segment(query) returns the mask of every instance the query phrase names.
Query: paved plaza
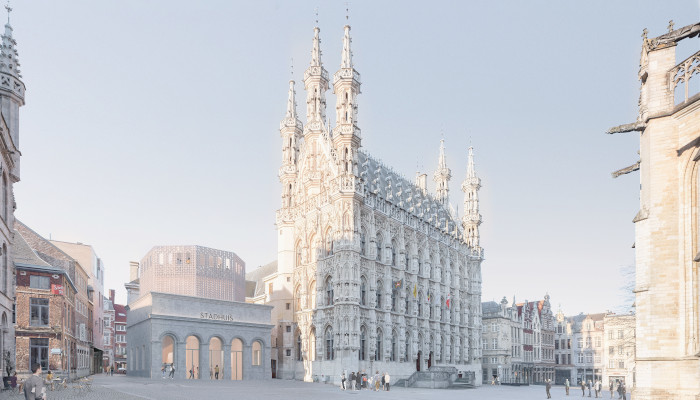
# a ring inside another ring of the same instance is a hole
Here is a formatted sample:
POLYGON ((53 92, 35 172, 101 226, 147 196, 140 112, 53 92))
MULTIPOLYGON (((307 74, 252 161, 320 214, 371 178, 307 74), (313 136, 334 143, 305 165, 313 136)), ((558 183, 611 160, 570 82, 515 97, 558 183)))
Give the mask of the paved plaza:
MULTIPOLYGON (((48 400, 79 399, 92 400, 136 400, 140 399, 167 400, 226 399, 302 399, 307 400, 335 398, 333 399, 376 399, 397 400, 430 399, 449 400, 466 399, 521 400, 546 399, 544 386, 525 386, 521 387, 501 386, 485 386, 475 389, 435 389, 437 390, 392 387, 390 392, 358 391, 342 391, 337 387, 327 384, 282 380, 260 381, 158 380, 121 376, 105 376, 99 375, 94 377, 91 390, 78 392, 72 387, 59 391, 48 392, 48 400)), ((552 387, 552 399, 576 399, 581 397, 581 390, 571 390, 570 396, 566 397, 563 386, 552 387)), ((0 394, 0 399, 19 400, 25 398, 18 393, 5 393, 0 394)), ((609 399, 611 395, 607 391, 602 398, 609 399)))

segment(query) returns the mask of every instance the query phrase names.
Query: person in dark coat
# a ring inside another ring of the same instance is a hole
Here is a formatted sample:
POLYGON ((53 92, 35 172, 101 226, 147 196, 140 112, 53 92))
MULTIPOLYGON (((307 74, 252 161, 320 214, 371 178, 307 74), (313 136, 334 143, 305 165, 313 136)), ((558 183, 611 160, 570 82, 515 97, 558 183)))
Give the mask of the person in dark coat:
POLYGON ((31 369, 33 373, 26 381, 23 388, 24 392, 25 400, 40 400, 45 399, 45 389, 43 379, 41 376, 41 366, 37 363, 33 363, 31 369))
POLYGON ((582 380, 581 383, 582 397, 585 397, 585 391, 586 387, 585 380, 582 380))

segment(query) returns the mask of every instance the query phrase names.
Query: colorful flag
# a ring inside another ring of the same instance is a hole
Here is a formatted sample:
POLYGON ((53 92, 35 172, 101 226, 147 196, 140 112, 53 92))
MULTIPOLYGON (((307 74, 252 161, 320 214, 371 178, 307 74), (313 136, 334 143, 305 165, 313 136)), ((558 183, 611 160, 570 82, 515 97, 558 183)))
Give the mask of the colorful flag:
POLYGON ((450 304, 450 298, 451 294, 448 294, 446 301, 446 305, 449 310, 450 304))
POLYGON ((414 284, 414 288, 413 293, 414 298, 418 297, 417 296, 417 284, 414 284))
POLYGON ((430 302, 431 296, 431 294, 429 290, 427 293, 427 298, 428 302, 430 302))
POLYGON ((402 285, 402 280, 399 280, 394 282, 394 285, 396 289, 400 288, 402 285))

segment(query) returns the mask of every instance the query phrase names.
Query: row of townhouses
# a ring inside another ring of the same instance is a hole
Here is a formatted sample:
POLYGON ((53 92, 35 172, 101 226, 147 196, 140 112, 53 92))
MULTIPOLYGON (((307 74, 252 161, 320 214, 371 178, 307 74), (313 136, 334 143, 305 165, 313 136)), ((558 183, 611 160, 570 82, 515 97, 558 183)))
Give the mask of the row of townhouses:
POLYGON ((634 314, 615 314, 610 312, 595 314, 582 314, 566 317, 560 310, 556 315, 552 313, 549 295, 542 300, 516 303, 514 298, 510 305, 505 296, 499 304, 493 301, 482 303, 483 323, 483 343, 482 378, 484 382, 507 384, 539 384, 550 380, 556 384, 564 384, 568 380, 572 386, 584 381, 601 380, 606 387, 611 381, 616 385, 622 382, 633 385, 635 321, 634 314))

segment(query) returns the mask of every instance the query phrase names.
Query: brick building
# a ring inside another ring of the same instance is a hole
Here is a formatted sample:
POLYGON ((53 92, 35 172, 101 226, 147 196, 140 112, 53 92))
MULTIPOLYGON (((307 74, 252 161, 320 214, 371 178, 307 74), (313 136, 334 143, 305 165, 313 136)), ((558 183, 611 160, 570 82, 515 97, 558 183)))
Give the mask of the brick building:
POLYGON ((35 362, 41 364, 44 371, 52 370, 61 375, 76 367, 76 342, 71 329, 75 313, 73 304, 77 290, 65 269, 50 264, 40 258, 30 247, 19 232, 15 233, 15 251, 13 255, 16 272, 16 368, 19 376, 29 376, 31 364, 35 362))
MULTIPOLYGON (((34 253, 47 264, 64 272, 75 288, 75 292, 72 297, 69 291, 63 293, 66 295, 60 328, 63 341, 62 345, 68 349, 63 353, 62 370, 71 377, 82 377, 90 374, 93 354, 91 338, 92 334, 90 292, 88 286, 88 275, 79 263, 57 247, 16 219, 15 228, 18 234, 23 238, 34 253)), ((18 352, 27 350, 22 350, 23 346, 29 348, 31 342, 19 340, 20 336, 16 335, 18 340, 16 345, 18 352)), ((58 324, 50 326, 52 330, 59 330, 58 324)), ((18 362, 27 362, 26 371, 29 367, 28 362, 17 357, 18 362)), ((17 308, 25 306, 18 303, 17 308)), ((53 314, 49 308, 49 316, 53 314)), ((18 369, 18 374, 22 370, 18 369)))

